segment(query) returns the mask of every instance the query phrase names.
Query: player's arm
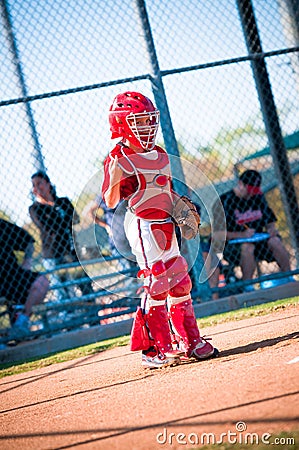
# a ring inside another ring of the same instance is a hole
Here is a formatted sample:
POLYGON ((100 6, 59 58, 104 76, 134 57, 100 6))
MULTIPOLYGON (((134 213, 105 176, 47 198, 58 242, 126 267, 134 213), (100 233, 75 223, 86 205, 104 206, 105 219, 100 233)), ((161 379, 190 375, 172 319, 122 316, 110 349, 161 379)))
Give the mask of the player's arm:
POLYGON ((104 200, 106 204, 110 208, 115 208, 119 202, 121 198, 120 193, 120 184, 123 173, 122 169, 118 166, 118 156, 112 157, 111 155, 108 165, 108 173, 109 181, 108 188, 103 195, 104 200))

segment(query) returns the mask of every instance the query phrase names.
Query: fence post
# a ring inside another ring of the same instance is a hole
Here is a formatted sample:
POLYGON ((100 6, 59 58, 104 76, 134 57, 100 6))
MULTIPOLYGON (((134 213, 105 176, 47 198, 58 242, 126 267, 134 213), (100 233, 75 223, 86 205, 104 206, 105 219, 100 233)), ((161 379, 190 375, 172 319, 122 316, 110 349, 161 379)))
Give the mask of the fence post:
POLYGON ((27 89, 22 67, 16 39, 13 30, 12 22, 8 6, 6 0, 1 1, 2 14, 7 32, 7 36, 8 42, 12 56, 13 62, 15 66, 21 90, 22 95, 25 101, 25 106, 28 119, 31 130, 31 133, 33 141, 34 150, 33 154, 34 160, 34 165, 37 170, 41 170, 45 171, 44 161, 39 141, 32 110, 29 102, 25 100, 28 95, 27 89))
MULTIPOLYGON (((291 47, 295 44, 297 47, 299 44, 299 0, 278 0, 278 6, 287 47, 291 47)), ((290 64, 295 78, 297 90, 299 95, 299 53, 289 53, 289 58, 290 64)))
POLYGON ((249 54, 253 56, 251 64, 258 94, 266 130, 269 141, 269 145, 274 164, 274 168, 281 187, 283 203, 285 210, 288 225, 290 230, 290 234, 296 254, 297 266, 299 265, 299 209, 294 186, 292 179, 292 175, 281 130, 278 116, 265 61, 262 52, 262 48, 260 40, 251 0, 236 0, 240 16, 246 43, 249 54))

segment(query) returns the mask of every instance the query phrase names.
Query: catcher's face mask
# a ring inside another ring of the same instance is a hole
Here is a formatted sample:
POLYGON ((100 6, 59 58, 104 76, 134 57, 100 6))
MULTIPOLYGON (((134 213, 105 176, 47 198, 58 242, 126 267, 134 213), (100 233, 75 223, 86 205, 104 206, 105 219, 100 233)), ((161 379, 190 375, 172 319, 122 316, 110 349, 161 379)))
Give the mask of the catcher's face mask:
POLYGON ((159 111, 148 113, 144 113, 132 114, 126 117, 127 123, 133 134, 140 144, 143 149, 149 150, 153 148, 155 144, 155 140, 158 129, 159 123, 159 111))

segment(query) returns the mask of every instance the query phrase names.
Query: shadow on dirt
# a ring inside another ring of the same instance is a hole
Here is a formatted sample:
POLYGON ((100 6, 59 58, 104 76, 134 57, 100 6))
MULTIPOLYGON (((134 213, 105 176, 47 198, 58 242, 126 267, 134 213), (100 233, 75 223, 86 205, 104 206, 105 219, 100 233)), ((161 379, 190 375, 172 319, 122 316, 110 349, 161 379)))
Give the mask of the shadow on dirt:
POLYGON ((293 332, 295 333, 290 333, 283 336, 267 339, 261 341, 255 342, 238 347, 222 351, 220 351, 218 358, 230 356, 240 354, 249 353, 263 348, 268 347, 274 346, 281 342, 299 338, 299 332, 293 332))
MULTIPOLYGON (((30 439, 32 444, 32 439, 37 438, 70 436, 73 443, 59 446, 55 446, 55 450, 70 449, 80 446, 112 439, 128 434, 142 431, 158 429, 160 430, 164 428, 171 429, 183 424, 185 427, 206 426, 227 424, 227 420, 222 422, 218 420, 217 421, 209 420, 204 420, 204 418, 212 414, 224 412, 244 407, 249 407, 256 404, 294 396, 299 394, 298 391, 281 394, 276 396, 266 397, 253 401, 228 406, 224 408, 217 409, 194 415, 181 417, 171 421, 153 423, 145 426, 135 427, 129 427, 107 428, 107 427, 84 430, 78 430, 64 431, 45 433, 23 433, 11 435, 3 435, 0 440, 7 439, 30 439), (83 438, 74 443, 73 435, 81 435, 83 438), (102 434, 102 436, 96 437, 92 437, 96 434, 102 434)), ((257 420, 246 420, 246 424, 266 422, 265 423, 281 422, 286 420, 286 417, 278 417, 274 418, 260 418, 257 420)), ((289 423, 293 422, 297 423, 298 418, 287 418, 289 423)))

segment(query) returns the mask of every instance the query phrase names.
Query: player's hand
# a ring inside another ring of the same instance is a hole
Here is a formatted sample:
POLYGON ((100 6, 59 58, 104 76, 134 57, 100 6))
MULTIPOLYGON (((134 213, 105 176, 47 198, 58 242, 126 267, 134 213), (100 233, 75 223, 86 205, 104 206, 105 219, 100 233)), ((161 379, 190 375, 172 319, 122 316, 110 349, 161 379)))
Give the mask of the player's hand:
POLYGON ((252 237, 255 233, 255 229, 251 228, 247 228, 243 233, 242 231, 242 237, 247 238, 248 238, 252 237))
POLYGON ((113 157, 111 156, 108 168, 111 182, 114 184, 120 181, 122 176, 122 170, 119 165, 118 162, 118 158, 117 156, 113 157))

